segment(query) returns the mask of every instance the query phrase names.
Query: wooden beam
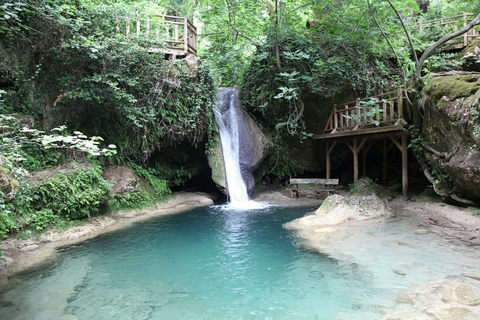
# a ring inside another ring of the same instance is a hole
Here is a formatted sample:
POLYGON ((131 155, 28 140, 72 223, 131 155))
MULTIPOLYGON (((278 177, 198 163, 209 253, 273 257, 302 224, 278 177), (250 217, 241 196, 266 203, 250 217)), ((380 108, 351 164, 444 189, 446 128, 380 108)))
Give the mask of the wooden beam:
POLYGON ((333 150, 337 143, 336 141, 333 142, 331 146, 330 147, 330 142, 327 141, 326 144, 326 175, 327 179, 330 179, 331 177, 331 154, 333 150))
POLYGON ((352 152, 354 157, 354 181, 357 181, 359 178, 359 168, 358 157, 359 153, 365 144, 367 140, 365 137, 359 145, 357 139, 353 139, 353 145, 346 141, 345 142, 352 152))

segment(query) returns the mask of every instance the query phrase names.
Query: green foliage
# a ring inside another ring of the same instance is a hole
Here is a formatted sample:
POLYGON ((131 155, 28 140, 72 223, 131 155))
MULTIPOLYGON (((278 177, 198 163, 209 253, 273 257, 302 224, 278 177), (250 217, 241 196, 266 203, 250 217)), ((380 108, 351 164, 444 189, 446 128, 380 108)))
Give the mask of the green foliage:
POLYGON ((0 114, 0 133, 3 139, 0 145, 0 153, 4 158, 8 167, 13 168, 19 162, 25 162, 22 167, 32 170, 36 170, 65 161, 83 158, 85 157, 90 158, 96 156, 110 156, 116 153, 116 146, 111 144, 106 148, 100 148, 100 143, 103 139, 97 136, 88 137, 77 131, 72 134, 66 131, 66 126, 52 129, 49 133, 35 129, 30 129, 25 127, 21 128, 19 119, 15 116, 4 115, 0 114))
POLYGON ((44 182, 37 187, 30 190, 33 200, 32 207, 38 210, 45 209, 49 209, 58 216, 63 216, 69 219, 76 219, 90 217, 91 214, 99 211, 101 206, 107 203, 110 186, 101 176, 102 172, 99 167, 92 167, 70 173, 70 174, 59 173, 47 181, 44 182))
POLYGON ((8 200, 0 194, 0 238, 4 238, 6 235, 23 230, 28 230, 32 228, 37 231, 45 230, 50 225, 62 219, 68 220, 89 217, 93 213, 98 212, 109 199, 110 185, 101 178, 102 171, 97 167, 90 167, 67 174, 63 173, 58 173, 48 180, 35 187, 22 184, 14 199, 8 200))
POLYGON ((275 141, 273 150, 271 150, 270 154, 262 163, 256 172, 262 174, 262 184, 269 184, 282 183, 291 176, 294 176, 303 172, 305 168, 295 160, 292 157, 292 152, 279 134, 274 136, 275 141))
POLYGON ((258 50, 245 78, 245 82, 242 88, 243 101, 247 104, 248 110, 254 114, 266 127, 281 129, 286 128, 286 134, 292 135, 297 134, 302 139, 309 137, 303 118, 303 99, 313 94, 326 97, 334 96, 347 85, 351 86, 354 90, 370 93, 383 90, 386 83, 383 78, 387 69, 384 63, 362 51, 360 47, 346 43, 334 41, 320 43, 304 36, 291 35, 279 40, 281 69, 278 68, 273 39, 264 46, 258 50))
POLYGON ((145 180, 153 190, 155 196, 158 200, 163 196, 172 192, 168 187, 168 181, 157 177, 156 174, 158 174, 154 168, 148 168, 146 169, 142 167, 132 163, 130 163, 129 166, 134 169, 135 173, 145 180))
MULTIPOLYGON (((383 119, 383 114, 382 114, 385 110, 376 105, 379 99, 371 97, 368 101, 360 101, 359 105, 355 107, 359 110, 358 114, 346 115, 342 116, 348 119, 352 119, 359 125, 372 123, 377 126, 381 125, 377 118, 383 119)), ((382 100, 387 103, 394 103, 391 101, 382 100)))
POLYGON ((150 205, 154 203, 154 201, 150 195, 146 192, 138 192, 134 191, 130 192, 120 195, 116 195, 110 205, 113 209, 123 209, 127 208, 132 209, 138 209, 150 205))

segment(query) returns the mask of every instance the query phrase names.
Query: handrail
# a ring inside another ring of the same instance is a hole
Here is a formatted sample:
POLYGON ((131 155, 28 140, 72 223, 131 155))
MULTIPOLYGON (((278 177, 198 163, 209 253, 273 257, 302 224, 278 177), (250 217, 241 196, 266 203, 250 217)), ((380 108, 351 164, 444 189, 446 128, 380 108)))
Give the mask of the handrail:
MULTIPOLYGON (((466 26, 470 21, 469 17, 475 16, 473 13, 464 13, 461 15, 459 15, 431 20, 423 21, 419 21, 416 25, 418 26, 420 34, 423 34, 425 28, 426 29, 437 27, 451 28, 453 25, 453 29, 449 30, 452 32, 455 32, 459 30, 459 24, 461 28, 462 27, 466 26)), ((451 42, 446 45, 455 48, 461 48, 466 46, 474 39, 480 36, 480 31, 472 28, 472 29, 460 36, 456 38, 458 41, 453 43, 451 42)))
POLYGON ((379 126, 396 125, 403 120, 412 118, 412 113, 404 90, 400 88, 398 90, 366 98, 356 100, 340 104, 335 104, 324 129, 323 134, 343 132, 351 130, 359 130, 375 125, 379 126), (371 99, 375 99, 373 105, 366 107, 362 107, 362 102, 370 101, 371 99))
POLYGON ((127 37, 132 36, 151 42, 149 51, 154 52, 160 52, 175 55, 180 55, 197 54, 197 28, 189 21, 187 17, 183 17, 166 15, 155 15, 149 18, 143 18, 119 17, 123 22, 124 29, 122 30, 122 24, 117 21, 116 30, 116 34, 125 34, 127 37), (157 43, 163 41, 164 47, 160 47, 157 43), (132 25, 135 31, 131 32, 132 25))

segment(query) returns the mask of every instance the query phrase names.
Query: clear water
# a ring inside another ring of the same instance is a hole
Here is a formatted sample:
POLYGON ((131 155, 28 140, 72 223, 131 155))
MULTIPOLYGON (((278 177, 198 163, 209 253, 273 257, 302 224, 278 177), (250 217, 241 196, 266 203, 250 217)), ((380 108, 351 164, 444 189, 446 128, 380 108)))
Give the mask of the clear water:
POLYGON ((64 248, 54 265, 16 278, 11 281, 12 288, 1 297, 0 319, 55 319, 70 313, 81 319, 314 319, 330 319, 341 310, 351 310, 365 295, 376 294, 368 278, 357 268, 341 264, 325 256, 299 248, 290 234, 282 228, 282 224, 305 214, 311 208, 287 208, 273 207, 256 210, 225 210, 219 205, 168 217, 163 217, 139 224, 129 229, 103 235, 80 245, 64 248))
POLYGON ((273 207, 251 210, 234 210, 219 205, 170 216, 157 218, 117 232, 108 233, 79 245, 63 248, 53 265, 17 276, 9 282, 9 289, 0 296, 0 319, 334 319, 339 314, 350 314, 352 319, 377 319, 387 309, 393 307, 397 294, 412 284, 433 279, 457 272, 458 265, 467 270, 475 270, 479 260, 478 250, 472 249, 467 255, 432 233, 420 235, 421 244, 414 239, 415 222, 403 222, 399 219, 383 222, 353 225, 351 236, 340 238, 330 248, 333 258, 308 250, 283 228, 282 224, 304 215, 315 208, 291 208, 273 207))

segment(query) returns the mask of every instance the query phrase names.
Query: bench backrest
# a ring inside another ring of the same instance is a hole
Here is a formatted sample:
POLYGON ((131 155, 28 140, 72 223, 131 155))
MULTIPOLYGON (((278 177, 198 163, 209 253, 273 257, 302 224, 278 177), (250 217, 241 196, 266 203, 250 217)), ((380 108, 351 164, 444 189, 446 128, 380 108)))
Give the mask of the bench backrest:
POLYGON ((293 185, 313 184, 316 185, 338 185, 339 183, 339 179, 325 179, 307 178, 291 178, 290 180, 290 184, 293 185))

